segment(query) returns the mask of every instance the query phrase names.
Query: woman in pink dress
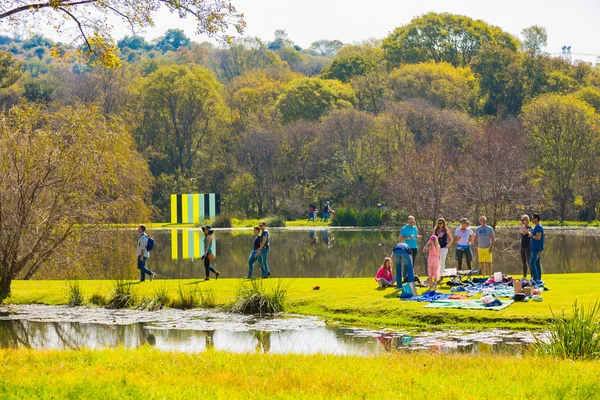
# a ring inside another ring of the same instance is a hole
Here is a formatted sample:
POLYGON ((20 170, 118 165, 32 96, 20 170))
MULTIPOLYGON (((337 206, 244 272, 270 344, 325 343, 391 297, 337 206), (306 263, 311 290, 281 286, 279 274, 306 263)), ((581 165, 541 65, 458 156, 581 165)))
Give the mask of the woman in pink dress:
POLYGON ((424 253, 428 253, 428 264, 429 284, 429 288, 435 291, 437 288, 437 283, 440 277, 440 246, 437 235, 432 235, 423 250, 424 253))

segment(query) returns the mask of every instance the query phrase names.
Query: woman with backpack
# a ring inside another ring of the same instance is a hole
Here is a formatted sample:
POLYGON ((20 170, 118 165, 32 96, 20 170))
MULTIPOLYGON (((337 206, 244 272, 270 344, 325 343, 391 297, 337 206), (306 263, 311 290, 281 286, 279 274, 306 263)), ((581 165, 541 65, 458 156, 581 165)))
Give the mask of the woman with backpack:
POLYGON ((212 246, 213 236, 212 238, 213 231, 211 227, 207 225, 201 228, 205 236, 204 240, 203 238, 205 252, 202 258, 204 262, 205 271, 206 275, 205 281, 209 281, 210 277, 211 270, 215 275, 215 280, 220 276, 220 272, 215 270, 211 265, 211 263, 215 258, 215 257, 212 251, 212 246))

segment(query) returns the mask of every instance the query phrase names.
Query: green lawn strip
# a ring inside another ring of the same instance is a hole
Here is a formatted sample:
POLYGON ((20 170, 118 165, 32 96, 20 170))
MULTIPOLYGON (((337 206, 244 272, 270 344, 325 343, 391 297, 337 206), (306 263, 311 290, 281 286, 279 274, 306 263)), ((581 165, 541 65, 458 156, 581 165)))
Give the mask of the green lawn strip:
MULTIPOLYGON (((551 310, 570 313, 572 304, 576 298, 582 304, 586 305, 596 300, 600 283, 600 273, 583 274, 565 274, 545 275, 544 280, 551 290, 543 293, 544 302, 515 303, 503 311, 443 309, 429 309, 422 307, 426 304, 399 300, 395 289, 378 289, 372 278, 318 278, 272 279, 264 280, 265 288, 279 284, 288 286, 288 312, 323 317, 329 321, 375 326, 420 327, 453 327, 483 329, 494 327, 518 329, 541 328, 548 323, 552 315, 551 310), (321 290, 311 290, 318 285, 321 290)), ((237 279, 222 279, 205 282, 198 280, 171 280, 140 283, 131 280, 132 289, 138 298, 152 295, 156 288, 164 286, 172 298, 177 298, 180 286, 213 292, 217 306, 228 306, 234 301, 236 290, 244 281, 237 279)), ((48 280, 14 281, 12 295, 5 303, 22 304, 40 303, 52 305, 67 304, 68 282, 48 280)), ((115 281, 101 281, 81 280, 80 282, 85 298, 89 299, 94 293, 108 296, 115 285, 115 281)))
POLYGON ((227 399, 307 399, 343 398, 348 399, 375 398, 379 399, 404 398, 517 399, 550 398, 565 399, 596 398, 600 390, 600 363, 562 361, 549 358, 499 356, 494 354, 449 356, 433 354, 393 354, 376 357, 362 357, 311 355, 239 354, 212 351, 196 354, 164 352, 146 347, 140 349, 40 351, 23 349, 15 350, 0 350, 0 399, 49 398, 122 399, 191 399, 202 398, 227 399))

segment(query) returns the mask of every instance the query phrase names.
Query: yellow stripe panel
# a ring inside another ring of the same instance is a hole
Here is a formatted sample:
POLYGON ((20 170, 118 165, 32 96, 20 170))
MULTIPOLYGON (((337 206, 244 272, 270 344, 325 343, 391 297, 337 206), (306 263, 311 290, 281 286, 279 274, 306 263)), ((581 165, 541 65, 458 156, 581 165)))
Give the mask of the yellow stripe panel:
MULTIPOLYGON (((182 223, 189 223, 193 221, 189 221, 189 214, 188 209, 189 205, 188 204, 188 196, 186 195, 182 195, 182 223)), ((183 254, 187 254, 186 253, 185 249, 183 254)))
POLYGON ((178 247, 177 238, 178 240, 177 230, 171 230, 171 238, 172 244, 171 242, 172 255, 172 259, 177 261, 178 257, 178 247))
POLYGON ((172 224, 176 224, 177 222, 177 195, 173 194, 171 196, 171 222, 172 224))
POLYGON ((184 231, 182 235, 182 254, 184 259, 188 257, 189 251, 189 236, 187 232, 188 231, 184 231))
POLYGON ((200 203, 199 194, 193 194, 193 219, 195 219, 191 222, 196 223, 200 222, 200 213, 199 215, 200 207, 200 203))

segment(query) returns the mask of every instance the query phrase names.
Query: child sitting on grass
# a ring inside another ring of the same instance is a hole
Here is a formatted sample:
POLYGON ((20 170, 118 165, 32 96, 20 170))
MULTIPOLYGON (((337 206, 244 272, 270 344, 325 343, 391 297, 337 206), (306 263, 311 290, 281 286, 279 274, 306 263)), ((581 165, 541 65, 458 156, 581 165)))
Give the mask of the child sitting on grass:
POLYGON ((396 277, 394 277, 391 269, 392 261, 390 257, 385 257, 385 258, 374 279, 379 283, 379 287, 390 287, 395 286, 396 281, 396 277))
POLYGON ((428 264, 429 286, 430 289, 435 291, 437 288, 437 283, 440 277, 440 273, 439 269, 440 263, 440 247, 437 235, 432 235, 423 250, 424 253, 428 253, 428 264))

